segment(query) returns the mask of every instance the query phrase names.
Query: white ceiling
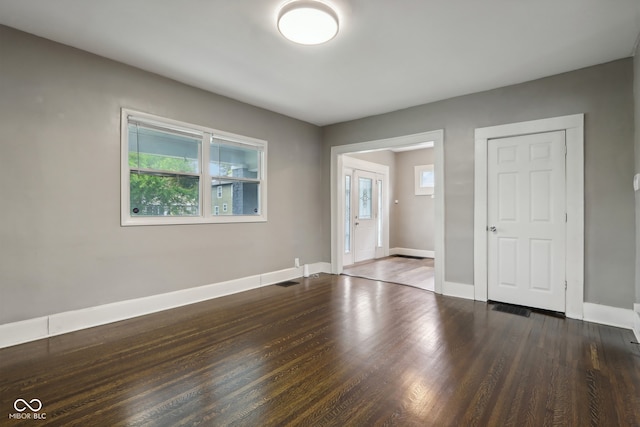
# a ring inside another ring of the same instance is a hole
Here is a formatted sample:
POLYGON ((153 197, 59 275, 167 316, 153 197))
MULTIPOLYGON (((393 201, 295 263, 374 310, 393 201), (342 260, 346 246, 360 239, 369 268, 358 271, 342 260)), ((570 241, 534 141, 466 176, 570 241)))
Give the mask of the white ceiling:
POLYGON ((640 31, 640 0, 325 0, 336 8, 341 19, 339 35, 327 44, 316 46, 296 45, 282 38, 274 25, 277 11, 284 1, 278 0, 0 0, 0 23, 150 71, 213 92, 319 125, 324 125, 396 110, 429 102, 517 83, 631 56, 640 31))

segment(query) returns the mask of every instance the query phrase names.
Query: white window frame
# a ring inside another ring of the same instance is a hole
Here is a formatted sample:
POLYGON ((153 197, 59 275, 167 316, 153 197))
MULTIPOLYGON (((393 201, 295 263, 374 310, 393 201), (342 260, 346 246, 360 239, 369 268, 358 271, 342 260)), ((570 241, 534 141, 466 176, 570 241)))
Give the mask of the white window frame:
POLYGON ((229 212, 228 211, 228 205, 227 203, 223 203, 223 213, 229 212))
POLYGON ((433 163, 428 165, 419 165, 414 167, 415 173, 415 185, 414 192, 416 196, 421 195, 433 195, 435 186, 435 178, 434 167, 433 163), (422 177, 424 173, 431 173, 434 177, 434 185, 430 186, 422 186, 422 177))
POLYGON ((223 194, 222 193, 222 186, 218 186, 216 192, 217 190, 217 198, 222 198, 223 194))
POLYGON ((121 226, 192 224, 229 223, 267 222, 267 141, 231 133, 162 117, 125 108, 121 109, 121 226), (200 172, 200 216, 160 216, 156 217, 148 216, 131 216, 130 197, 130 171, 128 157, 128 126, 130 117, 135 120, 171 130, 185 131, 202 135, 200 159, 201 159, 200 172), (212 210, 211 177, 209 173, 210 143, 212 137, 226 140, 238 144, 259 149, 260 175, 256 178, 259 182, 259 200, 260 212, 255 215, 228 215, 214 216, 212 210))

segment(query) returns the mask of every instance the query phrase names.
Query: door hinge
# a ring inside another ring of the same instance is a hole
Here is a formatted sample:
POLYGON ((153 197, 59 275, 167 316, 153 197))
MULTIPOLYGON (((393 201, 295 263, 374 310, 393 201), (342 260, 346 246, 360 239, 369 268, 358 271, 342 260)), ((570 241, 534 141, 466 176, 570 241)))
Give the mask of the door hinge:
POLYGON ((567 224, 568 220, 568 213, 565 213, 565 221, 567 224))
POLYGON ((564 285, 565 287, 565 292, 567 289, 567 282, 565 279, 564 285))

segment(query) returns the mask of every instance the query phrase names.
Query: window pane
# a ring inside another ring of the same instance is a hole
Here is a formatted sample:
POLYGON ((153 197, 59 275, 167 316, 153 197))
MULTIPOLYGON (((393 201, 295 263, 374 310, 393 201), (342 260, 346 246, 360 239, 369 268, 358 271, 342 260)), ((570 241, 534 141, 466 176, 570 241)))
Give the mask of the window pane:
POLYGON ((228 180, 214 180, 212 182, 211 194, 222 194, 221 198, 217 198, 212 197, 212 212, 219 211, 219 215, 259 215, 259 190, 260 184, 253 182, 247 182, 228 180))
POLYGON ((350 239, 351 217, 351 176, 346 174, 345 179, 345 234, 344 238, 345 246, 345 253, 350 253, 350 239))
POLYGON ((242 147, 230 144, 225 144, 223 140, 213 139, 210 150, 210 160, 209 167, 211 176, 250 178, 259 178, 259 166, 260 154, 259 150, 249 147, 242 147))
POLYGON ((434 187, 434 173, 433 169, 428 171, 422 171, 421 176, 420 183, 420 187, 434 187))
POLYGON ((200 169, 199 153, 200 153, 201 140, 152 129, 148 129, 134 124, 129 124, 129 167, 137 169, 149 169, 176 172, 182 172, 199 173, 200 169))
POLYGON ((199 202, 199 178, 190 176, 150 174, 130 172, 130 207, 132 216, 196 216, 200 215, 199 202))
POLYGON ((358 218, 364 220, 372 218, 372 179, 366 178, 359 178, 359 213, 358 218))

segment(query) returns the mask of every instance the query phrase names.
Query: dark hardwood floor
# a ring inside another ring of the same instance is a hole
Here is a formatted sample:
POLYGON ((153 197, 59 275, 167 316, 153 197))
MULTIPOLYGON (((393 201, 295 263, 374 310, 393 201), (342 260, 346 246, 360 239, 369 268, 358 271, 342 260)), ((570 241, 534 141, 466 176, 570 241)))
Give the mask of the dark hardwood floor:
POLYGON ((392 256, 377 259, 364 261, 343 267, 343 274, 351 276, 360 277, 418 287, 423 289, 434 290, 434 259, 430 258, 417 258, 398 256, 392 256))
POLYGON ((0 350, 0 425, 122 426, 229 425, 254 426, 361 426, 384 425, 417 426, 640 426, 640 351, 631 331, 534 313, 529 318, 493 311, 484 303, 442 296, 415 288, 345 276, 320 275, 290 287, 268 287, 100 327, 0 350), (7 419, 17 398, 41 400, 47 421, 7 419))

